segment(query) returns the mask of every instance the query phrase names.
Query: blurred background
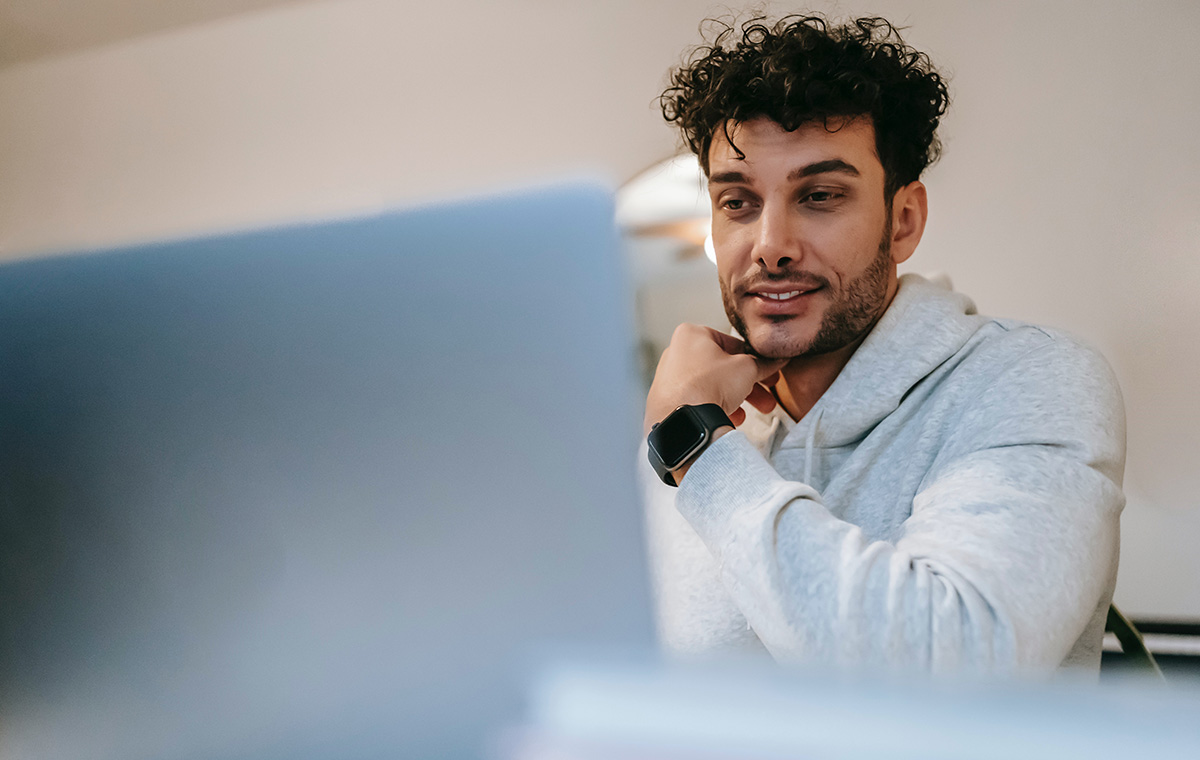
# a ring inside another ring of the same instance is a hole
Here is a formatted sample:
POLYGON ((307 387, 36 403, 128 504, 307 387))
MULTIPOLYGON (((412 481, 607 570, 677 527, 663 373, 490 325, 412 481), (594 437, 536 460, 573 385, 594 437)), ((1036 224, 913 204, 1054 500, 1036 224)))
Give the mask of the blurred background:
MULTIPOLYGON (((415 204, 568 174, 597 176, 620 186, 678 151, 677 136, 662 123, 656 101, 670 67, 697 41, 700 19, 729 12, 727 5, 691 0, 566 3, 549 0, 316 0, 0 0, 0 261, 415 204)), ((926 175, 932 211, 925 239, 906 270, 945 273, 986 312, 1052 325, 1078 334, 1104 351, 1121 379, 1129 412, 1129 451, 1118 605, 1141 620, 1200 620, 1200 466, 1200 404, 1194 394, 1200 378, 1200 148, 1200 60, 1192 53, 1200 9, 1196 2, 874 0, 762 5, 771 14, 809 9, 840 15, 883 14, 951 77, 953 104, 941 130, 945 158, 926 175)), ((714 271, 692 241, 646 234, 629 250, 644 341, 651 355, 662 331, 678 320, 720 321, 714 271)))

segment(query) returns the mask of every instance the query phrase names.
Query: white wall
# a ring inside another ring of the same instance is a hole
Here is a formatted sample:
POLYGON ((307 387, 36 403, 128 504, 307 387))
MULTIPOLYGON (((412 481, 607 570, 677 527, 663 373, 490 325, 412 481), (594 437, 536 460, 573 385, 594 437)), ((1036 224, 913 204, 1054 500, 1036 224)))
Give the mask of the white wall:
POLYGON ((673 136, 657 124, 653 102, 666 69, 694 33, 694 17, 628 0, 588 4, 542 0, 415 2, 332 0, 270 10, 67 56, 0 69, 0 250, 9 256, 392 204, 569 170, 600 172, 616 182, 673 149, 673 136))
MULTIPOLYGON (((374 0, 327 0, 278 9, 0 70, 0 257, 14 257, 416 201, 569 171, 590 171, 620 181, 673 150, 675 137, 660 123, 653 101, 679 51, 696 40, 696 24, 717 5, 679 0, 579 3, 527 0, 426 3, 374 0)), ((989 313, 1020 317, 1071 329, 1102 348, 1120 375, 1128 404, 1130 448, 1119 603, 1136 614, 1200 617, 1200 466, 1200 406, 1194 394, 1200 374, 1200 298, 1200 96, 1200 59, 1192 55, 1200 5, 1193 2, 877 2, 813 4, 843 12, 879 12, 912 28, 907 37, 951 73, 955 104, 944 125, 945 159, 928 174, 933 218, 912 270, 944 270, 989 313)))

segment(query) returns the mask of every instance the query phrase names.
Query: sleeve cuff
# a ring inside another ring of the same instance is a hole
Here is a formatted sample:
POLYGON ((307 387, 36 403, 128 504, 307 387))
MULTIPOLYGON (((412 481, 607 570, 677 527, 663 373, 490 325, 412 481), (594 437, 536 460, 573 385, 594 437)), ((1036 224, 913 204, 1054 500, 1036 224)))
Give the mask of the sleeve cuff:
POLYGON ((680 485, 676 500, 676 507, 706 544, 711 545, 725 534, 732 516, 743 506, 761 504, 785 489, 812 491, 809 487, 784 480, 740 431, 735 430, 724 435, 707 448, 689 468, 680 485))

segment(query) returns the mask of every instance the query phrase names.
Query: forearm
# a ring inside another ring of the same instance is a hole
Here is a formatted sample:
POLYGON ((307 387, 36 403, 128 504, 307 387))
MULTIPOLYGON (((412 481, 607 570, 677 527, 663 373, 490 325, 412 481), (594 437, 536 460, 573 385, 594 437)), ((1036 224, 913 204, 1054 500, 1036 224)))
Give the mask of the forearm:
MULTIPOLYGON (((949 508, 933 520, 913 520, 911 533, 895 543, 868 540, 859 528, 836 518, 822 505, 820 494, 804 484, 784 480, 743 440, 729 439, 710 449, 685 480, 676 504, 719 563, 723 584, 769 650, 778 658, 912 667, 931 670, 1050 670, 1059 663, 1088 617, 1098 593, 1092 571, 1069 556, 1035 556, 1053 552, 1052 540, 1041 553, 1025 543, 1028 533, 1012 526, 1016 512, 993 524, 965 527, 949 508)), ((1049 536, 1074 529, 1064 523, 1047 526, 1049 536)), ((1111 537, 1076 537, 1102 547, 1111 537)), ((1103 549, 1089 553, 1098 563, 1108 556, 1103 549)), ((1027 503, 1030 513, 1045 511, 1027 503)))

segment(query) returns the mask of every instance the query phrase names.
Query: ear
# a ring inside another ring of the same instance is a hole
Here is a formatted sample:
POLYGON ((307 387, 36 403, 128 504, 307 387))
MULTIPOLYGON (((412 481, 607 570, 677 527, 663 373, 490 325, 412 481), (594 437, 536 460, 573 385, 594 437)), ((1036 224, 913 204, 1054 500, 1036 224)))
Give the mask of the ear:
POLYGON ((891 257, 896 264, 906 261, 915 250, 922 237, 928 214, 926 187, 919 181, 915 181, 898 190, 893 200, 892 221, 891 257))

